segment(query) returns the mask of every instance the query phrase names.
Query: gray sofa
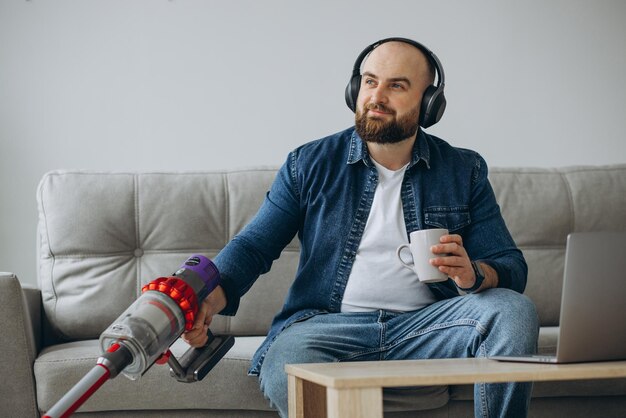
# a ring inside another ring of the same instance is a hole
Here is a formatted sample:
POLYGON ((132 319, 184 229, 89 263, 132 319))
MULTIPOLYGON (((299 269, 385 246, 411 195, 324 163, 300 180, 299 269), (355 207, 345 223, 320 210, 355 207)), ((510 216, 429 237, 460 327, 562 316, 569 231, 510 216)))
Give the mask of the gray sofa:
MULTIPOLYGON (((38 190, 38 289, 22 287, 15 274, 0 273, 0 415, 4 417, 36 417, 51 406, 93 366, 99 354, 98 335, 138 296, 143 283, 172 272, 189 254, 197 252, 213 257, 253 216, 275 175, 275 169, 248 169, 224 172, 147 173, 110 173, 54 171, 44 176, 38 190)), ((527 293, 537 305, 542 325, 539 343, 541 353, 555 351, 561 291, 565 240, 568 232, 613 229, 626 230, 626 165, 595 167, 574 167, 555 169, 491 169, 490 178, 507 224, 530 265, 527 293)), ((247 376, 250 357, 261 342, 286 293, 297 266, 299 244, 294 239, 271 269, 244 297, 236 317, 216 317, 212 325, 213 332, 236 335, 236 345, 202 382, 190 384, 179 383, 169 376, 168 367, 155 365, 137 382, 120 376, 106 383, 76 414, 88 417, 199 417, 277 417, 260 393, 256 378, 247 376)), ((530 416, 537 417, 621 417, 626 416, 626 379, 541 383, 535 384, 530 416)), ((401 388, 386 395, 386 417, 466 417, 472 415, 472 389, 469 385, 415 389, 401 388)), ((179 355, 186 346, 179 340, 172 350, 179 355)))

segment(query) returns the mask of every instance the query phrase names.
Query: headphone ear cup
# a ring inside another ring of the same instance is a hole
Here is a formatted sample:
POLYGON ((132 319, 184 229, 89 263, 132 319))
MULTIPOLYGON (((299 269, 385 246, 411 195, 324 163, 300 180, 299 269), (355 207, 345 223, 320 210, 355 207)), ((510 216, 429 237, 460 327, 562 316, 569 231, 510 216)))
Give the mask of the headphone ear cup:
POLYGON ((348 107, 354 112, 356 112, 356 105, 361 83, 361 74, 352 76, 346 88, 345 93, 345 100, 348 107))
POLYGON ((422 128, 427 128, 438 122, 441 118, 444 112, 446 105, 446 100, 444 94, 443 89, 435 87, 434 85, 430 85, 425 91, 423 95, 420 111, 419 124, 422 128))

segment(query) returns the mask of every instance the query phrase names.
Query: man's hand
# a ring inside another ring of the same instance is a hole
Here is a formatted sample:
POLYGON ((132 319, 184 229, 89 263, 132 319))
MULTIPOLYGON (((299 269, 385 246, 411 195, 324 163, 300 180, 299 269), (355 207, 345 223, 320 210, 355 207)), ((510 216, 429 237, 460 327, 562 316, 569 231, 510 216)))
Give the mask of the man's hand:
POLYGON ((221 286, 217 286, 204 300, 200 308, 192 329, 183 333, 181 337, 184 341, 194 347, 201 347, 205 345, 208 339, 207 332, 213 316, 223 310, 227 303, 224 291, 221 286))
MULTIPOLYGON (((431 250, 435 255, 444 254, 446 255, 443 257, 430 258, 431 265, 436 266, 442 272, 446 274, 454 280, 459 287, 464 288, 469 288, 474 285, 476 278, 468 255, 463 246, 462 237, 456 234, 445 235, 440 238, 440 244, 431 246, 431 250)), ((496 271, 482 262, 481 265, 485 273, 485 279, 477 292, 493 287, 497 287, 498 280, 496 271)))

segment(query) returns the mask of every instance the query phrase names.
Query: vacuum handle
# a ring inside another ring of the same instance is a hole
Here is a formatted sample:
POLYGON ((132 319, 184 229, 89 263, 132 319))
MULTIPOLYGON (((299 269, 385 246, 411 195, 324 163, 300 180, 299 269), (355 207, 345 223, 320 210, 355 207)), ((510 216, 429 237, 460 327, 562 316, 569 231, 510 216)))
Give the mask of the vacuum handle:
POLYGON ((169 356, 168 361, 171 375, 176 378, 179 382, 190 383, 202 380, 230 349, 234 344, 234 336, 215 336, 209 329, 207 335, 209 338, 206 344, 202 347, 196 348, 191 346, 178 360, 173 356, 169 356))

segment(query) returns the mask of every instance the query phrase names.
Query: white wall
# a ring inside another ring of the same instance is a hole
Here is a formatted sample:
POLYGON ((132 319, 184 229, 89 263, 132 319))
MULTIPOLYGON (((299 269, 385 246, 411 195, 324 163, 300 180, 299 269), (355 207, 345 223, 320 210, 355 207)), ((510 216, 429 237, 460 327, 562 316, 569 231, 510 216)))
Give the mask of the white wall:
POLYGON ((0 1, 0 270, 17 272, 23 283, 35 285, 36 185, 47 170, 62 168, 106 170, 179 170, 214 169, 281 164, 288 151, 302 143, 351 126, 354 117, 344 104, 343 91, 356 56, 367 44, 387 36, 406 36, 420 41, 436 51, 446 71, 448 108, 443 120, 429 131, 455 144, 479 150, 492 166, 555 166, 626 163, 626 80, 626 2, 573 0, 477 1, 337 1, 63 0, 0 1))

